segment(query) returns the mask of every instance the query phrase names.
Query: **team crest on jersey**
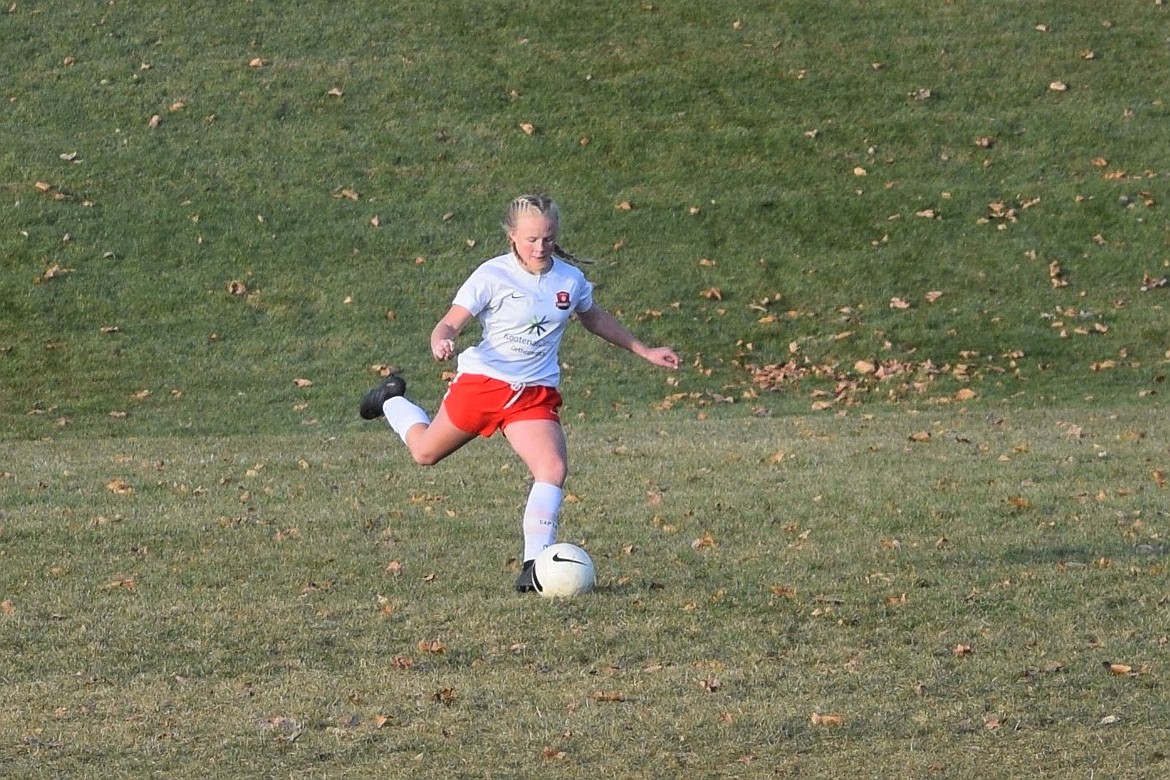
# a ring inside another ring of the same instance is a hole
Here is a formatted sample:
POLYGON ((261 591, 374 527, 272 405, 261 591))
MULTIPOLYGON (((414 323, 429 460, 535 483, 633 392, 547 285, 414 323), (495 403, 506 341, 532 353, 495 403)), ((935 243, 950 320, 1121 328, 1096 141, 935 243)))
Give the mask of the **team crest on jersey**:
POLYGON ((561 310, 566 310, 570 308, 571 302, 569 293, 566 291, 560 291, 556 293, 556 307, 561 310))

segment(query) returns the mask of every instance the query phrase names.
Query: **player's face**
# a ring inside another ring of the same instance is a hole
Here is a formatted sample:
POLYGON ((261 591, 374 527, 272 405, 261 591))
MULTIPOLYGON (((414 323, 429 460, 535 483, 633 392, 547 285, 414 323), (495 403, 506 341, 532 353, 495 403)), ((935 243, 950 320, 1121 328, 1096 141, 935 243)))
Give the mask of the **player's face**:
POLYGON ((508 234, 521 264, 525 269, 533 273, 541 273, 551 266, 554 247, 556 242, 557 230, 556 221, 542 214, 522 214, 517 218, 516 227, 508 234))

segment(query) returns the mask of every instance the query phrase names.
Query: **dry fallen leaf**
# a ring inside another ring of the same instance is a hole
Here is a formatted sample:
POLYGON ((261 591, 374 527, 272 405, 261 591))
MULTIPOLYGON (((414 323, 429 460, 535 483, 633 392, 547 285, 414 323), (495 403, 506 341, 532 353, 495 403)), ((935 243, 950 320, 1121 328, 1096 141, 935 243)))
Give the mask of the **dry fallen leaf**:
POLYGON ((117 495, 132 495, 135 491, 132 485, 122 478, 115 478, 106 484, 107 490, 117 495))
POLYGON ((812 725, 819 726, 823 726, 838 727, 843 725, 844 721, 844 717, 839 714, 822 714, 818 712, 813 712, 810 718, 812 725))
POLYGON ((624 702, 626 699, 623 693, 616 691, 596 691, 592 694, 592 698, 595 702, 616 703, 624 702))
POLYGON ((1138 669, 1128 664, 1103 661, 1102 664, 1111 674, 1118 676, 1136 676, 1142 673, 1144 669, 1138 669))
POLYGON ((425 640, 419 640, 417 646, 419 651, 425 653, 440 655, 445 653, 447 648, 444 642, 439 639, 425 640))

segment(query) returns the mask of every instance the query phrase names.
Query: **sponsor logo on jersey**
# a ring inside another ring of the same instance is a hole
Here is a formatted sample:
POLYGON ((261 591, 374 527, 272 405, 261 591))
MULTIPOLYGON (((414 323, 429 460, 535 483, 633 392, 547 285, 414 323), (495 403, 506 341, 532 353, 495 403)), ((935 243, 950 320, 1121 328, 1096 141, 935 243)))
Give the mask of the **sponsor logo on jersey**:
POLYGON ((566 310, 570 308, 571 302, 569 293, 566 291, 560 291, 556 293, 556 307, 561 310, 566 310))

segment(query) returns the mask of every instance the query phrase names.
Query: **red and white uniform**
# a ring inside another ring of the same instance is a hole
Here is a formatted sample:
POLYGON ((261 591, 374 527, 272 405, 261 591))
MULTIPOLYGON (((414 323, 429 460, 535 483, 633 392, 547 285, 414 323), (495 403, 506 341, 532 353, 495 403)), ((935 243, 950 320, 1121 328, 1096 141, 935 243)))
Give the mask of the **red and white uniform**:
POLYGON ((479 320, 482 328, 482 341, 458 354, 457 367, 460 374, 478 374, 505 382, 514 387, 534 386, 558 387, 560 373, 558 350, 563 334, 572 314, 592 308, 592 286, 577 267, 555 257, 550 270, 538 275, 527 272, 511 252, 484 262, 468 278, 457 292, 453 303, 466 309, 479 320))

